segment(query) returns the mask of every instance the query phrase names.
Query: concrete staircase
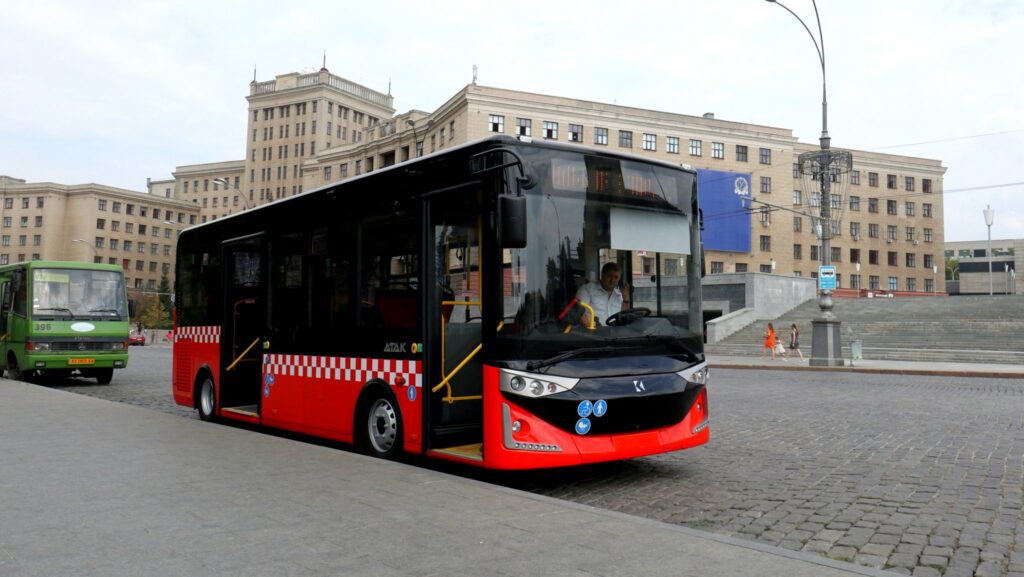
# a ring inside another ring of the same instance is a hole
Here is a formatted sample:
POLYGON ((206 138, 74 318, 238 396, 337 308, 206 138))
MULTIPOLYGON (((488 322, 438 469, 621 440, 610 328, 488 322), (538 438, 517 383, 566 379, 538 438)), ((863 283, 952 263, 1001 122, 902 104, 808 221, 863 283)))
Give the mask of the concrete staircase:
MULTIPOLYGON (((862 355, 864 359, 1019 364, 1024 365, 1024 296, 1003 296, 922 297, 887 299, 835 299, 834 314, 842 321, 841 332, 844 358, 849 359, 851 342, 856 339, 862 341, 862 355)), ((707 354, 753 356, 762 354, 763 334, 768 321, 760 321, 707 348, 707 354)), ((771 321, 787 346, 790 325, 795 322, 800 332, 801 348, 806 358, 810 355, 812 330, 810 321, 820 315, 816 298, 771 321)))

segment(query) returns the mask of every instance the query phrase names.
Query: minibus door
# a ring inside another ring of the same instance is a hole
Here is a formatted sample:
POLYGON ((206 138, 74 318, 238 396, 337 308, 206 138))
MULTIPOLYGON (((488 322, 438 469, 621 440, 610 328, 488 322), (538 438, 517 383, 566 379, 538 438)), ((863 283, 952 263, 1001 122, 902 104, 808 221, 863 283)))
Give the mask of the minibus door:
POLYGON ((225 274, 224 285, 224 318, 221 333, 221 373, 220 404, 222 411, 237 413, 248 417, 260 415, 261 387, 261 364, 262 342, 266 310, 265 288, 266 254, 263 233, 226 241, 222 245, 225 274))

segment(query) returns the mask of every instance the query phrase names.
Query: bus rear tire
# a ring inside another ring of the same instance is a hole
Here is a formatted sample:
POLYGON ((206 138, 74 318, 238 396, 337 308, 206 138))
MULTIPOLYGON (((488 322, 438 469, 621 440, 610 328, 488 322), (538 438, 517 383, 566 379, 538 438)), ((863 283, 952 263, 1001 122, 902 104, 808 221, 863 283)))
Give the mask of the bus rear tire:
POLYGON ((216 393, 215 386, 212 378, 208 376, 204 376, 199 388, 198 403, 199 416, 201 420, 209 422, 215 420, 216 393))
POLYGON ((361 427, 362 433, 359 438, 359 446, 366 454, 383 459, 393 460, 400 454, 402 447, 403 426, 397 402, 389 390, 381 386, 368 390, 362 405, 363 409, 357 422, 357 427, 361 427))
POLYGON ((100 385, 109 385, 112 380, 114 369, 112 368, 107 368, 105 369, 98 369, 95 374, 96 381, 100 385))

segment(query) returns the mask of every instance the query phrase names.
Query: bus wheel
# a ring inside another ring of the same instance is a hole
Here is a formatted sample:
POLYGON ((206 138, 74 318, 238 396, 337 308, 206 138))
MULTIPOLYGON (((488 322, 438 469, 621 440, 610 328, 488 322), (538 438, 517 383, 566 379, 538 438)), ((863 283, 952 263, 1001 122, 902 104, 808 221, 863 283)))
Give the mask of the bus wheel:
POLYGON ((401 418, 392 395, 380 390, 375 390, 370 393, 362 421, 365 432, 363 448, 370 455, 385 459, 394 459, 398 454, 401 446, 402 430, 401 418))
POLYGON ((22 371, 19 366, 16 358, 12 355, 9 359, 7 372, 8 374, 8 378, 16 381, 31 382, 30 374, 22 371))
POLYGON ((216 393, 214 383, 211 377, 205 376, 200 386, 199 393, 199 416, 202 421, 214 421, 215 415, 216 393))
POLYGON ((112 368, 107 368, 105 369, 98 369, 95 374, 96 381, 100 385, 108 385, 111 383, 114 369, 112 368))

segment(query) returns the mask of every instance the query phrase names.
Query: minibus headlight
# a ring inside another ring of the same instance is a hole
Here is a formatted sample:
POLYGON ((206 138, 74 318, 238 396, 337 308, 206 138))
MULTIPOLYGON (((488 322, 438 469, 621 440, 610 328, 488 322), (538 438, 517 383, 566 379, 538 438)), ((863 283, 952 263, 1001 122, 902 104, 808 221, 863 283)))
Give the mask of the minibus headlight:
POLYGON ((543 397, 572 390, 580 380, 577 378, 547 375, 535 375, 530 373, 505 369, 501 370, 499 386, 503 392, 529 397, 543 397))
POLYGON ((542 394, 545 390, 545 385, 538 380, 533 380, 530 385, 530 391, 534 396, 538 396, 542 394))
POLYGON ((510 378, 509 384, 512 390, 518 392, 522 391, 525 387, 525 379, 522 377, 517 375, 510 378))
POLYGON ((26 347, 28 351, 37 352, 48 352, 52 349, 50 343, 46 342, 29 342, 26 347))

